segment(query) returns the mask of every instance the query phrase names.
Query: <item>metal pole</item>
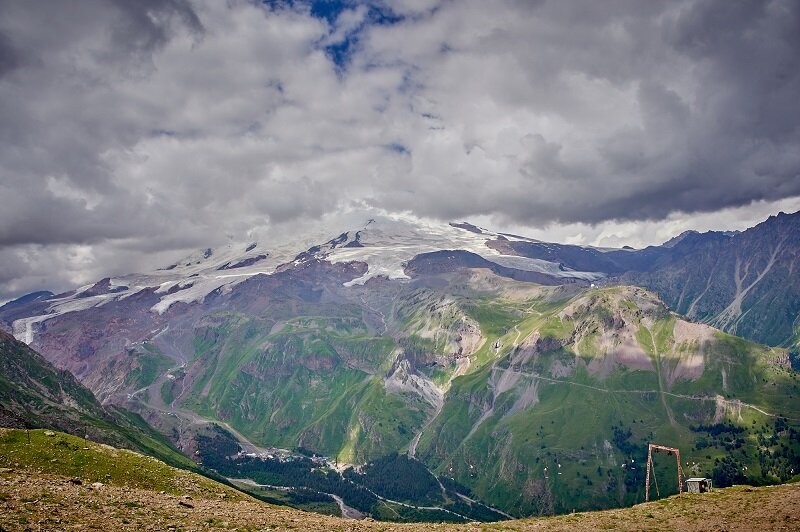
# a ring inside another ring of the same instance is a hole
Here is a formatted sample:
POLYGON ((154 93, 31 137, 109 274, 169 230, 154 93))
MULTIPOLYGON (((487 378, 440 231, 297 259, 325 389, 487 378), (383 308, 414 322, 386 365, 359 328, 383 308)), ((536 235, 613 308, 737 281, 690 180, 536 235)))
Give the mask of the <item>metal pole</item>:
POLYGON ((648 447, 647 472, 646 470, 646 495, 645 502, 649 501, 650 479, 650 472, 652 465, 652 444, 649 444, 648 447))

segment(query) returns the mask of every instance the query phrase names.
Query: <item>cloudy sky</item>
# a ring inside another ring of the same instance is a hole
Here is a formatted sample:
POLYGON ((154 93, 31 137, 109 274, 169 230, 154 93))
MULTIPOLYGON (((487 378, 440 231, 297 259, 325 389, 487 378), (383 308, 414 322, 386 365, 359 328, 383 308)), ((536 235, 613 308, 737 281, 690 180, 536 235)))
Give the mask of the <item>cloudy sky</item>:
POLYGON ((442 220, 467 220, 551 240, 604 245, 656 244, 685 229, 742 229, 782 210, 800 210, 800 4, 794 0, 580 1, 390 0, 380 1, 112 0, 30 1, 0 0, 0 301, 34 289, 61 289, 107 276, 161 265, 191 249, 244 239, 256 228, 287 232, 346 211, 376 209, 442 220))

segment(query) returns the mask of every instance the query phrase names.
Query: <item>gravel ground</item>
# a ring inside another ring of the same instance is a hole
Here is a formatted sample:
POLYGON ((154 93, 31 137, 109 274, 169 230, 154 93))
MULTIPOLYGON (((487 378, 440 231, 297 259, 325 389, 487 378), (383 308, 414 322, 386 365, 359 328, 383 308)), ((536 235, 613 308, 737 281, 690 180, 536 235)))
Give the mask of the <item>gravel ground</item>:
POLYGON ((702 495, 684 495, 620 510, 574 514, 551 518, 456 526, 428 524, 398 525, 367 520, 356 521, 323 516, 265 504, 223 486, 218 489, 197 486, 187 479, 181 486, 183 494, 177 495, 136 488, 91 484, 66 477, 6 470, 0 471, 0 530, 106 530, 274 530, 445 530, 708 530, 800 530, 800 484, 763 488, 737 487, 702 495))

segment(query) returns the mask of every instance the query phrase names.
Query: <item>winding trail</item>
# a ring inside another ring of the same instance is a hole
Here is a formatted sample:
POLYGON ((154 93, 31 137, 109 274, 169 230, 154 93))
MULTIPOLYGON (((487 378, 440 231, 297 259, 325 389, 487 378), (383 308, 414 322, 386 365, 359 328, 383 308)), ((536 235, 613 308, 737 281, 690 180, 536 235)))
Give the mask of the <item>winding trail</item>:
POLYGON ((474 522, 472 519, 448 509, 436 506, 419 506, 390 499, 382 496, 376 493, 368 487, 356 483, 348 479, 345 479, 342 475, 342 479, 355 486, 362 488, 374 496, 379 500, 388 503, 394 504, 405 507, 419 510, 440 511, 459 517, 469 523, 474 522))
MULTIPOLYGON (((591 389, 604 393, 615 394, 659 394, 672 397, 696 401, 708 401, 721 402, 727 405, 736 406, 740 406, 750 408, 768 417, 777 417, 777 414, 771 413, 755 405, 747 403, 737 399, 725 399, 718 396, 702 396, 672 393, 662 389, 656 390, 618 390, 605 388, 564 380, 554 379, 531 373, 514 370, 509 368, 502 371, 518 373, 534 379, 549 382, 555 384, 563 384, 591 389)), ((791 421, 800 423, 800 419, 796 419, 781 415, 786 419, 791 421)))
POLYGON ((517 347, 518 345, 519 340, 522 333, 518 328, 518 324, 514 325, 514 329, 517 333, 517 335, 514 341, 513 342, 512 347, 517 347))
POLYGON ((466 502, 473 504, 477 504, 489 509, 511 520, 519 519, 503 511, 479 501, 471 498, 461 493, 455 492, 460 498, 466 502))
POLYGON ((254 444, 243 435, 226 422, 215 420, 203 420, 210 423, 211 422, 222 425, 236 437, 239 441, 241 446, 248 452, 263 453, 268 453, 272 451, 270 449, 258 446, 254 444))
MULTIPOLYGON (((304 488, 319 494, 330 496, 336 502, 340 509, 343 519, 361 520, 366 516, 363 513, 347 505, 341 497, 335 494, 304 488)), ((250 479, 236 479, 226 477, 227 480, 235 484, 237 483, 256 488, 267 488, 282 491, 293 491, 297 488, 264 484, 259 484, 250 479)))

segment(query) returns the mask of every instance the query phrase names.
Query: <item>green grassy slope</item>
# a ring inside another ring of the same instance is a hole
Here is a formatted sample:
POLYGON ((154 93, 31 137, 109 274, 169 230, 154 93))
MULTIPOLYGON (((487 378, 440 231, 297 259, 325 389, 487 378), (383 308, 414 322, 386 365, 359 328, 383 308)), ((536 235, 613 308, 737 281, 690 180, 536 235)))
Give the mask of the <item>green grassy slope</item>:
POLYGON ((0 409, 3 425, 15 427, 48 428, 88 437, 93 440, 136 450, 156 457, 178 467, 197 469, 196 464, 182 454, 162 435, 154 430, 139 416, 120 408, 101 405, 89 390, 80 384, 69 372, 57 369, 36 352, 7 334, 0 332, 0 409))
POLYGON ((190 370, 195 376, 188 393, 177 399, 177 404, 211 418, 223 419, 254 441, 292 448, 299 445, 330 455, 338 455, 343 461, 359 461, 382 455, 403 446, 425 417, 424 406, 386 393, 381 376, 391 365, 392 355, 397 346, 391 338, 371 336, 361 321, 346 314, 298 316, 288 320, 276 330, 258 327, 258 321, 241 315, 221 316, 212 336, 217 342, 196 341, 196 358, 190 370))
POLYGON ((194 473, 176 468, 154 458, 125 449, 121 449, 98 443, 64 433, 41 429, 30 430, 29 435, 25 430, 0 428, 0 467, 16 470, 73 477, 86 484, 98 482, 108 485, 138 488, 178 495, 191 491, 216 495, 222 493, 237 499, 245 499, 242 494, 213 480, 194 473))

